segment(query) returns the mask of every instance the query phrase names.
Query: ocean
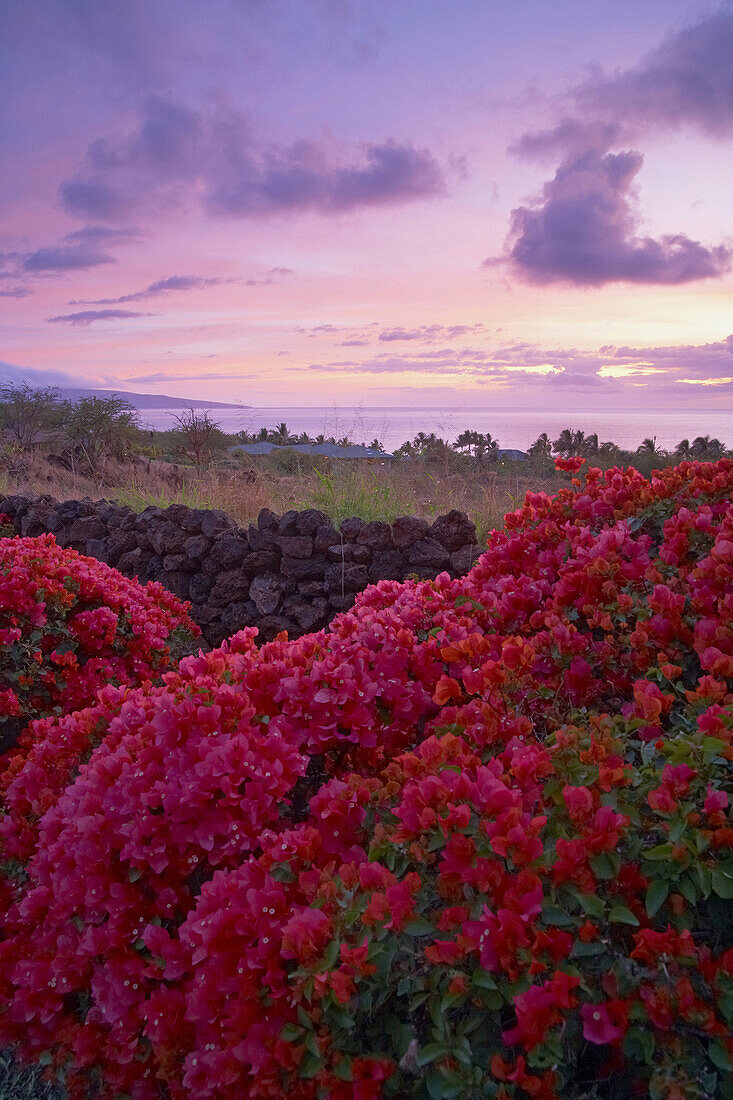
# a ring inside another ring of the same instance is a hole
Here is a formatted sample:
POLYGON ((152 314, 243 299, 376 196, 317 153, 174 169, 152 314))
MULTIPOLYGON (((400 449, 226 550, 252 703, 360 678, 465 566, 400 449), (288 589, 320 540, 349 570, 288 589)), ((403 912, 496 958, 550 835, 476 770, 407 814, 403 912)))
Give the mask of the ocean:
MULTIPOLYGON (((312 438, 321 433, 339 439, 347 435, 353 442, 368 443, 377 437, 387 450, 393 450, 420 432, 433 433, 451 442, 465 429, 489 432, 502 448, 525 449, 544 431, 554 440, 564 428, 599 434, 599 442, 612 441, 625 449, 635 450, 645 437, 655 437, 658 447, 673 449, 681 439, 705 435, 718 438, 728 447, 733 447, 733 411, 653 411, 620 411, 594 410, 566 412, 450 407, 444 409, 405 407, 380 408, 366 406, 278 407, 210 410, 211 417, 225 432, 234 433, 240 430, 257 431, 260 427, 274 428, 283 421, 296 434, 306 431, 312 438)), ((172 427, 180 409, 146 409, 141 414, 141 421, 150 428, 163 429, 172 427)))

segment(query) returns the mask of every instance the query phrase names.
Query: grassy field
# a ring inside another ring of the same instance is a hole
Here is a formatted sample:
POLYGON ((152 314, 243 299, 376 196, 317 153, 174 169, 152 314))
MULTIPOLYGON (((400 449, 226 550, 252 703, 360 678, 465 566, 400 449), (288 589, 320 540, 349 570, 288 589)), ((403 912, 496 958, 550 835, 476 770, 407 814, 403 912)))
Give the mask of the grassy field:
POLYGON ((396 464, 389 470, 380 466, 335 463, 284 470, 268 463, 212 468, 198 474, 193 468, 157 461, 123 465, 108 462, 103 475, 92 479, 50 464, 41 456, 24 456, 0 468, 0 493, 49 494, 60 500, 85 497, 113 499, 138 511, 150 505, 165 507, 175 502, 198 508, 218 508, 227 512, 243 525, 253 522, 264 506, 278 513, 291 509, 320 508, 337 521, 353 516, 390 521, 401 515, 421 516, 429 520, 454 508, 464 511, 475 521, 480 539, 503 522, 504 514, 519 505, 528 489, 554 492, 564 480, 516 463, 509 469, 466 470, 420 462, 396 464))

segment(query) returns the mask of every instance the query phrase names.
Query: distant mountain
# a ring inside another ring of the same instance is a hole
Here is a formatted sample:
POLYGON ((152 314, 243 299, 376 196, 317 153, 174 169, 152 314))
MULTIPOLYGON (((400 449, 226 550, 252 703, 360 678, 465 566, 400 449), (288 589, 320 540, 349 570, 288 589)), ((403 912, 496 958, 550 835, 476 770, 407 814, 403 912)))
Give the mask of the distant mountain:
POLYGON ((198 399, 187 399, 157 394, 141 394, 118 390, 101 390, 73 387, 57 387, 62 397, 72 399, 76 399, 92 397, 107 397, 116 396, 125 400, 134 407, 141 410, 147 409, 210 408, 229 408, 248 409, 252 406, 236 403, 229 403, 198 399))

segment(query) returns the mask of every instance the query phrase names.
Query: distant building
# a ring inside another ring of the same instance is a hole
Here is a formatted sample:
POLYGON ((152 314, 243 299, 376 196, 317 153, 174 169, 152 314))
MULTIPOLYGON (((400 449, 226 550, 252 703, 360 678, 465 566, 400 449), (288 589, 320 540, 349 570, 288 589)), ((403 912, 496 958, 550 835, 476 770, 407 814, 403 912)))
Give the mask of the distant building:
POLYGON ((239 444, 226 449, 232 454, 241 453, 251 456, 265 456, 270 454, 274 451, 290 451, 313 456, 320 456, 336 459, 346 459, 377 460, 390 467, 393 455, 359 444, 344 446, 328 443, 278 445, 270 442, 258 442, 249 444, 239 444))

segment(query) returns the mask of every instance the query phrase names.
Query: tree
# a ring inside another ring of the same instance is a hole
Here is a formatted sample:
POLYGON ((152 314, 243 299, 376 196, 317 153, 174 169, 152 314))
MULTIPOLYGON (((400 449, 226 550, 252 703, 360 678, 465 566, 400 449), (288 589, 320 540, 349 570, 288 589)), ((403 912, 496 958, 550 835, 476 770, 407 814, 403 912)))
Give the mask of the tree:
POLYGON ((655 456, 661 453, 656 444, 656 437, 646 437, 637 449, 637 454, 644 455, 655 456))
POLYGON ((121 460, 128 459, 140 440, 139 414, 128 402, 116 395, 106 397, 89 397, 80 399, 69 407, 65 429, 75 452, 79 454, 91 472, 95 472, 111 457, 121 460))
POLYGON ((553 444, 546 433, 541 433, 536 440, 532 443, 528 449, 528 454, 539 457, 543 457, 549 459, 551 456, 553 444))
POLYGON ((584 432, 566 428, 561 432, 559 438, 553 442, 553 451, 563 457, 567 457, 581 454, 585 441, 585 437, 584 432))
POLYGON ((59 428, 64 420, 68 407, 66 402, 61 401, 58 390, 52 387, 35 389, 25 382, 19 385, 7 384, 0 386, 0 424, 6 432, 22 449, 27 450, 42 439, 44 433, 59 428))
POLYGON ((682 458, 691 458, 691 447, 689 439, 685 438, 678 443, 675 449, 675 454, 682 458))
POLYGON ((711 460, 718 459, 724 455, 725 448, 721 441, 716 438, 712 438, 708 435, 696 437, 693 441, 691 447, 691 454, 693 458, 711 460))
POLYGON ((226 446, 226 438, 218 423, 212 420, 208 411, 198 411, 190 407, 173 420, 176 426, 174 433, 176 450, 193 463, 199 473, 207 463, 211 461, 214 452, 224 450, 226 446))

